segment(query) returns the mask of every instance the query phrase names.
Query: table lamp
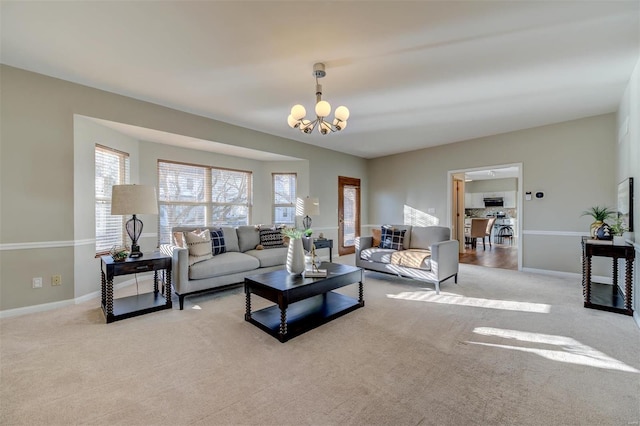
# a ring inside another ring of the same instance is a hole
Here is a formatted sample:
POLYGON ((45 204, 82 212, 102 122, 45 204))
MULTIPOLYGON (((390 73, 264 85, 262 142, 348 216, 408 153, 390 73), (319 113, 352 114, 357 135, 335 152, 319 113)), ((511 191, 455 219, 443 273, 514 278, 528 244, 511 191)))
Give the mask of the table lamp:
POLYGON ((303 205, 303 213, 305 216, 302 221, 305 230, 311 229, 312 220, 310 216, 315 216, 319 215, 319 199, 315 197, 305 197, 303 205))
POLYGON ((126 222, 125 227, 127 233, 132 241, 131 252, 129 257, 134 258, 142 257, 138 243, 143 227, 142 221, 135 216, 138 214, 158 214, 156 194, 155 187, 147 185, 113 185, 112 192, 111 215, 134 215, 131 219, 126 222))

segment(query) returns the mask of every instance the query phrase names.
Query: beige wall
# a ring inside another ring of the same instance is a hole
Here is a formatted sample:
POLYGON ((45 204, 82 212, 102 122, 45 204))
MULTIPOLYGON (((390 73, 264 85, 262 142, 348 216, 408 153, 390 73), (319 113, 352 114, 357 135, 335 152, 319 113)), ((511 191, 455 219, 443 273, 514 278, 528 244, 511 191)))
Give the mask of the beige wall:
POLYGON ((449 171, 484 167, 495 165, 522 163, 523 175, 523 192, 545 192, 545 198, 522 202, 519 217, 523 222, 523 268, 540 269, 576 273, 580 273, 580 234, 588 231, 591 222, 588 217, 580 217, 582 211, 595 204, 614 205, 616 195, 615 186, 615 150, 616 118, 614 114, 599 116, 504 134, 375 159, 369 162, 370 188, 369 216, 371 224, 402 223, 404 204, 425 212, 432 208, 442 224, 448 225, 447 210, 447 180, 449 171))
MULTIPOLYGON (((326 228, 325 234, 335 237, 337 226, 337 175, 361 178, 366 192, 366 160, 290 140, 269 135, 202 117, 2 65, 0 69, 0 234, 0 311, 42 304, 55 304, 84 297, 97 291, 99 280, 97 261, 90 256, 94 236, 91 232, 93 195, 88 196, 94 180, 92 147, 94 142, 92 135, 85 134, 76 144, 76 115, 92 117, 299 158, 307 165, 306 191, 320 197, 322 217, 314 218, 314 228, 326 228), (44 277, 43 289, 31 289, 31 277, 44 277), (63 286, 50 287, 50 275, 63 275, 63 286)), ((143 141, 119 141, 139 146, 139 182, 146 183, 155 179, 154 164, 149 152, 163 153, 165 148, 143 141)), ((255 168, 270 176, 272 166, 279 168, 281 164, 270 165, 262 164, 255 168)), ((146 236, 142 242, 144 250, 154 245, 146 236)), ((260 213, 260 218, 267 218, 271 213, 260 213)), ((152 216, 144 222, 156 224, 152 216)), ((363 206, 368 205, 367 198, 363 195, 363 206)), ((363 220, 367 217, 366 206, 363 210, 363 220)), ((184 153, 185 158, 196 154, 184 153)))

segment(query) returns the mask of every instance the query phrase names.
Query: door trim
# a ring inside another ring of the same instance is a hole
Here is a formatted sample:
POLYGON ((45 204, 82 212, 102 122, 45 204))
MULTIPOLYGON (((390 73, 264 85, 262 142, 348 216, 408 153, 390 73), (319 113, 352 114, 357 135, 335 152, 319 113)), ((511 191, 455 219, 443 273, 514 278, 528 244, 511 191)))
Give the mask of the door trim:
POLYGON ((361 214, 361 182, 359 178, 355 178, 342 176, 338 176, 338 252, 340 256, 355 253, 355 246, 344 247, 343 235, 344 227, 343 223, 344 219, 344 186, 352 186, 357 188, 356 195, 356 200, 357 214, 355 220, 355 236, 356 238, 360 236, 361 214))
POLYGON ((508 167, 518 167, 518 192, 516 200, 516 206, 518 213, 516 224, 518 238, 517 239, 518 263, 518 271, 523 271, 523 243, 524 237, 522 232, 522 228, 524 220, 523 189, 523 163, 510 163, 506 164, 494 165, 480 167, 452 170, 448 171, 447 180, 447 226, 452 227, 451 220, 453 212, 453 201, 452 199, 454 174, 476 171, 490 170, 508 167))

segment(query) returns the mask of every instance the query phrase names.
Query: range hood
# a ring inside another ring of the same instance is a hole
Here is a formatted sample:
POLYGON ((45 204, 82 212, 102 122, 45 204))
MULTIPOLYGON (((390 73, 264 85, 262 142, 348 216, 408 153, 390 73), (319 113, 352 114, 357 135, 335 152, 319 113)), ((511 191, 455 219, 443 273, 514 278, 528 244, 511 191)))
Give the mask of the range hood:
POLYGON ((503 197, 494 197, 492 198, 484 198, 483 200, 486 208, 487 207, 503 207, 504 205, 504 201, 503 197))

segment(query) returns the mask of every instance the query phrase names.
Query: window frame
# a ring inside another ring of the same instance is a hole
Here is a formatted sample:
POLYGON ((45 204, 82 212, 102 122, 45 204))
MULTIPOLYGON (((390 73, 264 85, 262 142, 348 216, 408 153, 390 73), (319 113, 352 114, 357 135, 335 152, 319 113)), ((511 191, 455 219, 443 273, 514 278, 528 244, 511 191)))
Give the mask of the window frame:
POLYGON ((271 211, 273 224, 284 224, 293 227, 297 226, 296 225, 297 189, 297 173, 293 172, 272 172, 271 187, 272 185, 272 207, 271 211), (276 176, 293 176, 294 192, 291 203, 276 203, 276 176), (276 222, 276 209, 281 207, 288 207, 293 208, 293 213, 291 222, 276 222))
MULTIPOLYGON (((241 206, 247 208, 247 225, 252 222, 253 200, 253 172, 248 170, 233 169, 208 165, 192 163, 161 159, 157 159, 157 175, 159 192, 158 199, 159 215, 162 215, 162 209, 166 206, 204 206, 204 223, 199 225, 207 227, 219 225, 219 221, 212 221, 213 208, 220 207, 241 206), (162 184, 160 175, 161 171, 160 167, 163 163, 168 164, 198 168, 204 170, 204 201, 188 201, 164 200, 160 188, 162 184), (212 199, 214 171, 223 171, 245 174, 247 183, 246 194, 246 204, 217 202, 212 199)), ((166 244, 171 243, 171 235, 163 235, 161 218, 159 216, 158 223, 158 240, 159 244, 166 244), (167 242, 162 238, 166 236, 167 242)), ((183 225, 179 223, 170 223, 167 220, 167 226, 170 228, 183 225)), ((218 226, 233 226, 223 224, 218 226)))
MULTIPOLYGON (((109 153, 115 155, 119 158, 119 181, 113 184, 116 185, 129 184, 131 172, 130 159, 131 157, 129 153, 97 143, 94 144, 94 171, 97 165, 96 158, 98 151, 109 153)), ((94 231, 95 239, 95 257, 97 258, 104 255, 108 255, 111 247, 98 249, 98 244, 102 241, 97 236, 101 234, 98 229, 99 222, 96 214, 94 231)), ((111 204, 112 196, 107 197, 99 195, 96 190, 96 179, 99 177, 94 172, 94 216, 97 209, 98 203, 107 203, 111 204)), ((120 219, 121 229, 120 236, 118 241, 110 245, 126 245, 126 241, 127 235, 125 225, 126 217, 122 215, 120 219)), ((111 211, 109 208, 109 216, 112 216, 111 211)), ((104 230, 106 235, 107 229, 104 230)))

